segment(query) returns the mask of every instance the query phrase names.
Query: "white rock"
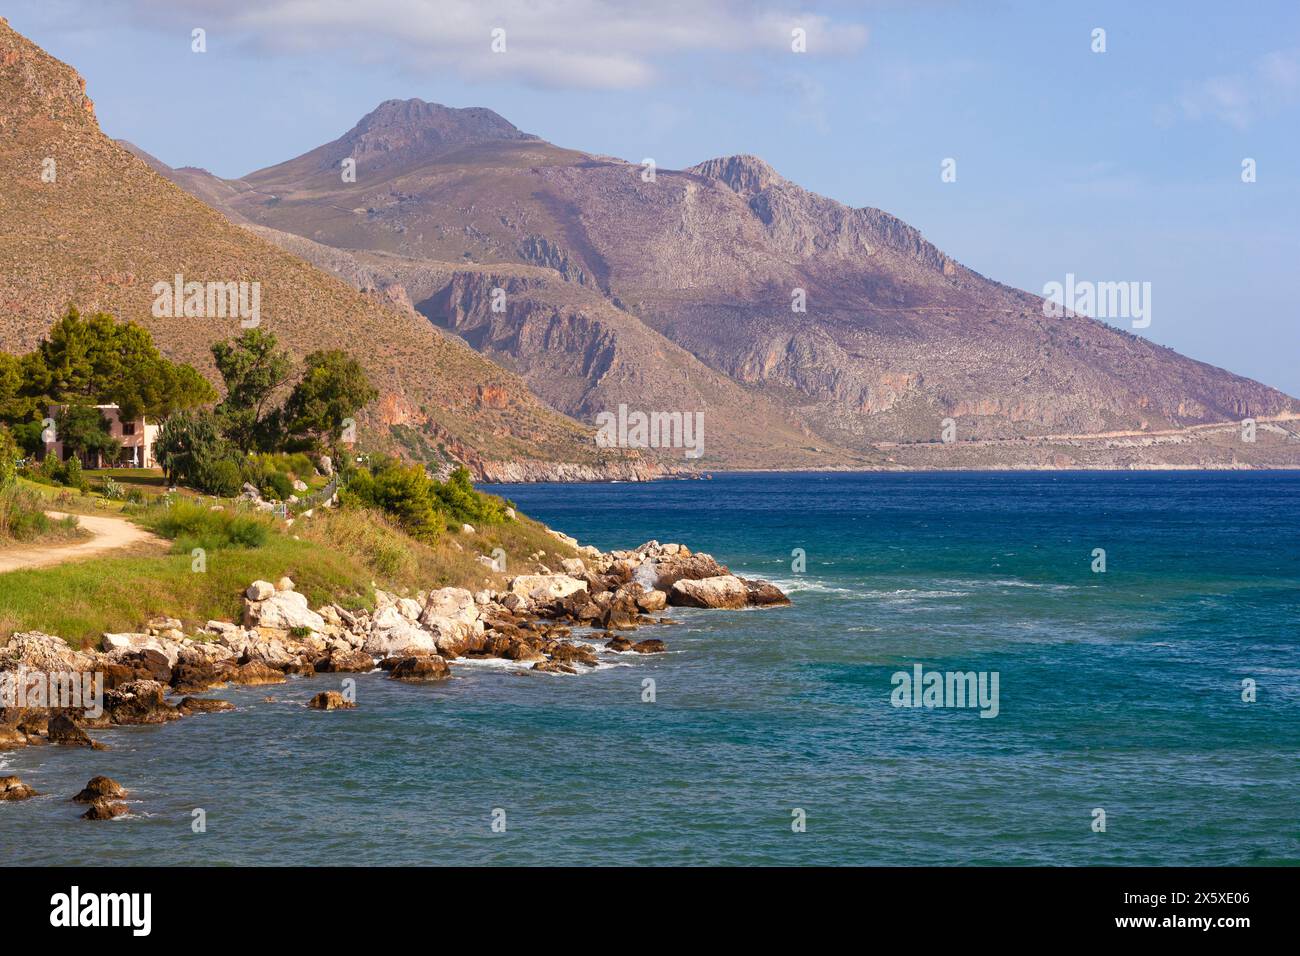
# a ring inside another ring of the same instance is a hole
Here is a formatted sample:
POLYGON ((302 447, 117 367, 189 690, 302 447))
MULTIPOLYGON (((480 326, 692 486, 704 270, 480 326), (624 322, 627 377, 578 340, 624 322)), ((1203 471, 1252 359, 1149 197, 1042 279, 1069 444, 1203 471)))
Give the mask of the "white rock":
POLYGON ((277 591, 293 591, 295 587, 294 583, 288 576, 282 576, 276 583, 275 587, 277 591))
POLYGON ((461 532, 467 534, 475 534, 475 528, 471 525, 467 523, 463 523, 461 526, 461 532))
POLYGON ((412 621, 416 621, 420 618, 422 610, 420 603, 412 598, 399 598, 395 605, 399 613, 405 618, 412 621))
POLYGON ((683 579, 673 583, 669 602, 677 606, 736 609, 745 607, 748 602, 748 590, 744 582, 734 575, 721 575, 697 580, 683 579))
POLYGON ((568 558, 560 560, 561 567, 565 573, 572 575, 579 575, 586 571, 585 563, 579 558, 568 558))
POLYGON ((263 601, 271 597, 275 592, 275 586, 268 581, 260 580, 255 580, 247 589, 245 593, 247 598, 251 601, 263 601))
POLYGON ((371 630, 362 647, 373 656, 382 658, 418 650, 436 650, 435 637, 402 615, 395 606, 389 605, 376 612, 371 622, 371 630))
POLYGON ((300 479, 294 479, 292 486, 295 491, 302 492, 308 490, 308 485, 300 479))
POLYGON ((314 631, 322 631, 326 625, 320 615, 310 610, 306 596, 291 590, 276 591, 271 597, 264 601, 247 603, 245 609, 245 626, 290 630, 297 628, 308 628, 314 631))
POLYGON ((521 598, 539 602, 547 602, 566 597, 580 590, 586 590, 587 586, 585 582, 574 578, 566 574, 535 574, 517 576, 509 582, 509 591, 521 598))
POLYGON ((169 666, 175 667, 183 646, 180 641, 172 640, 154 635, 134 633, 104 633, 103 644, 105 651, 115 658, 119 658, 123 655, 145 650, 157 651, 167 657, 169 666))

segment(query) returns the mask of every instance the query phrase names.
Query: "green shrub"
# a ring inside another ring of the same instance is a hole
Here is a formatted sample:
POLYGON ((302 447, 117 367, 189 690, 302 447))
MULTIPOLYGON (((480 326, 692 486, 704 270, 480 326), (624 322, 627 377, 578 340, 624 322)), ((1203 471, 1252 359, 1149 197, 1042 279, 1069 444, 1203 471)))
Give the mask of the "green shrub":
POLYGON ((293 493, 292 481, 286 473, 277 471, 270 471, 265 475, 263 483, 258 486, 264 497, 281 500, 287 500, 293 493))
POLYGON ((174 499, 171 505, 162 504, 144 513, 142 520, 145 525, 160 535, 176 542, 173 549, 176 553, 185 553, 198 546, 209 552, 226 548, 257 548, 265 544, 270 533, 270 523, 266 518, 224 509, 214 510, 211 506, 183 499, 174 499))
POLYGON ((77 519, 71 515, 56 522, 44 513, 48 503, 37 491, 14 484, 0 493, 0 539, 9 539, 19 541, 29 541, 46 536, 55 531, 71 534, 77 527, 77 519))
POLYGON ((7 490, 16 480, 17 470, 18 448, 9 430, 0 424, 0 492, 7 490))

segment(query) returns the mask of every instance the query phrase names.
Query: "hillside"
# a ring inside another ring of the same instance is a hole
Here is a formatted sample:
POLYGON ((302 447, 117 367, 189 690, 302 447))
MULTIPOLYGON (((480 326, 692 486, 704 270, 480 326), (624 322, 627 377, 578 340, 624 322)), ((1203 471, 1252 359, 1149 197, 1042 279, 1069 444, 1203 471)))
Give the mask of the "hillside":
POLYGON ((166 355, 192 362, 215 379, 209 345, 240 332, 238 317, 155 318, 153 285, 182 274, 186 281, 260 283, 260 322, 297 356, 320 348, 345 348, 359 355, 382 397, 363 414, 361 424, 373 445, 400 448, 422 459, 458 458, 482 474, 504 477, 631 477, 647 474, 647 465, 628 455, 599 452, 589 431, 537 400, 518 377, 483 359, 455 337, 442 334, 409 308, 378 295, 366 295, 249 232, 172 184, 100 131, 82 79, 74 70, 44 52, 0 21, 0 262, 0 349, 30 350, 69 302, 85 311, 99 309, 146 324, 166 355))
MULTIPOLYGON (((875 209, 853 209, 800 188, 754 156, 723 157, 645 180, 641 166, 555 147, 485 110, 456 110, 414 100, 385 102, 338 140, 225 185, 195 184, 232 217, 348 253, 340 274, 361 268, 374 283, 523 378, 554 407, 585 421, 635 394, 642 408, 707 411, 710 464, 765 467, 902 465, 894 446, 914 446, 904 457, 911 468, 977 460, 981 467, 1066 460, 1097 467, 1173 464, 1167 442, 1137 442, 1121 456, 1107 442, 1111 433, 1154 433, 1251 418, 1289 420, 1300 406, 1283 393, 1083 316, 1045 317, 1039 297, 999 284, 960 265, 899 219, 875 209), (1056 435, 1089 436, 1090 454, 1028 452, 1056 435), (954 418, 963 453, 938 441, 943 418, 954 418), (487 291, 507 289, 505 314, 485 310, 487 291), (349 155, 357 159, 357 182, 343 182, 338 167, 349 155), (804 292, 806 312, 791 310, 796 288, 804 292)), ((1178 462, 1275 464, 1300 460, 1297 442, 1270 434, 1262 444, 1221 448, 1191 430, 1184 435, 1197 448, 1178 462)))

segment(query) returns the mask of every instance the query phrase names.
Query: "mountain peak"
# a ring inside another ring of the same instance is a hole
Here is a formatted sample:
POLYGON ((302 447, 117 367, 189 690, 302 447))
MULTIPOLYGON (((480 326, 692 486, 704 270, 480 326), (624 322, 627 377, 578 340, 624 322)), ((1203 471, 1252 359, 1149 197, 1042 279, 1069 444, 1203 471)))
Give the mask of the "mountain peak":
MULTIPOLYGON (((356 126, 333 144, 336 148, 330 152, 368 160, 373 164, 412 159, 431 159, 459 147, 488 141, 509 140, 538 140, 535 136, 523 132, 492 110, 480 107, 454 108, 413 98, 385 100, 361 119, 356 126)), ((332 164, 339 158, 331 154, 329 159, 332 164)))
POLYGON ((755 155, 742 154, 711 159, 686 170, 708 178, 721 180, 734 191, 744 195, 753 195, 769 187, 785 181, 770 164, 755 155))

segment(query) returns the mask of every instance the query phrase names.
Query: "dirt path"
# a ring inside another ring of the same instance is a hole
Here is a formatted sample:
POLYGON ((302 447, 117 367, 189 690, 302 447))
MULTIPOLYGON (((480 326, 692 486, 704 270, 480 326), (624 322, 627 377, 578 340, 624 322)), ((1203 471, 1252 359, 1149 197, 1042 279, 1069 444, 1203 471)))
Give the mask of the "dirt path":
MULTIPOLYGON (((91 538, 67 543, 25 545, 10 549, 0 550, 0 573, 55 565, 89 558, 108 552, 152 541, 161 541, 158 537, 123 518, 104 516, 76 515, 80 527, 91 533, 91 538)), ((46 514, 55 521, 65 517, 65 513, 51 511, 46 514)))

